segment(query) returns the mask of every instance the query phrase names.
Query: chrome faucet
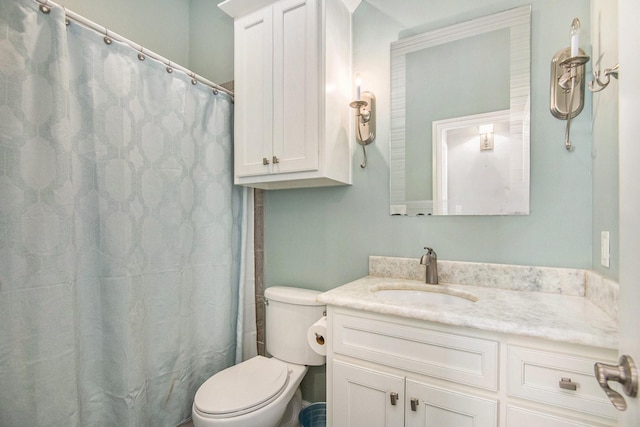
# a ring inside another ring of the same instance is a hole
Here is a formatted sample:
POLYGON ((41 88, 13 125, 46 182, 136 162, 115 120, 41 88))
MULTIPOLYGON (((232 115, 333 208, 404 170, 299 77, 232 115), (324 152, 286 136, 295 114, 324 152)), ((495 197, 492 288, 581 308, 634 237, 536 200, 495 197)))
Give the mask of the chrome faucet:
POLYGON ((433 249, 429 247, 424 247, 427 251, 420 259, 420 265, 426 265, 426 284, 438 284, 437 258, 437 254, 433 249))

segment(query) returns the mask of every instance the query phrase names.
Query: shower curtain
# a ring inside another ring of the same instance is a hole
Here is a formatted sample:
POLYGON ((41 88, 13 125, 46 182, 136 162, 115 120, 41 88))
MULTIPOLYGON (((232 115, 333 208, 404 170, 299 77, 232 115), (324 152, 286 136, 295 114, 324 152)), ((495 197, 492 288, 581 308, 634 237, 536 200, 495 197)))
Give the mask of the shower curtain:
POLYGON ((67 27, 63 8, 54 7, 45 15, 32 0, 3 0, 0 6, 0 426, 174 426, 189 416, 195 390, 208 376, 235 363, 238 343, 241 283, 242 238, 250 239, 251 233, 243 229, 243 193, 232 183, 232 102, 228 95, 218 94, 178 72, 168 73, 165 65, 148 58, 142 61, 133 49, 115 41, 106 45, 103 36, 72 21, 67 27))

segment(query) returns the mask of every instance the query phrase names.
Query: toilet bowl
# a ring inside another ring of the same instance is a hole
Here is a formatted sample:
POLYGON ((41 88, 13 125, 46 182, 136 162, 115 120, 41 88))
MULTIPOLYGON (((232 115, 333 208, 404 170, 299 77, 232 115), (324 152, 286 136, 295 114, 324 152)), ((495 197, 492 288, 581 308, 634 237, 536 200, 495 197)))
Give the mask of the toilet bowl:
POLYGON ((210 378, 202 385, 196 394, 193 406, 193 417, 194 427, 207 426, 223 426, 227 427, 256 426, 274 427, 278 426, 286 408, 307 371, 307 367, 303 365, 288 364, 277 359, 258 356, 224 370, 210 378))
POLYGON ((326 358, 311 350, 306 338, 307 329, 324 314, 325 307, 314 300, 320 292, 288 287, 272 287, 265 290, 267 328, 266 332, 267 350, 273 357, 257 356, 215 374, 201 385, 195 396, 192 411, 194 427, 278 427, 303 378, 307 371, 309 365, 323 365, 326 358))

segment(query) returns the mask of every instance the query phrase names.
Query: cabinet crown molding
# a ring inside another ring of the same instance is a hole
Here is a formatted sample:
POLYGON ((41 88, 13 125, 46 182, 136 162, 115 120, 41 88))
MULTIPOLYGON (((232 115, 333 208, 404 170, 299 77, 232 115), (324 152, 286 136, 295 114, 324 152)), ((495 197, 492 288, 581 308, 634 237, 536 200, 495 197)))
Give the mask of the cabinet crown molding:
MULTIPOLYGON (((279 0, 226 0, 217 6, 228 15, 234 18, 241 17, 274 3, 279 0)), ((341 0, 348 9, 350 13, 353 13, 357 7, 358 7, 362 0, 341 0)))

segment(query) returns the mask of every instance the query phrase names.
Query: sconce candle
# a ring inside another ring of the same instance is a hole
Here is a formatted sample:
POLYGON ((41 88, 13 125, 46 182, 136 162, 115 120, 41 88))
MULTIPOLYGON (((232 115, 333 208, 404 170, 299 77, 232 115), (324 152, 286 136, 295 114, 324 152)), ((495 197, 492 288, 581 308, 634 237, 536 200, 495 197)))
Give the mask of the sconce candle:
POLYGON ((357 73, 355 78, 356 90, 356 100, 360 100, 361 98, 361 82, 362 84, 361 78, 359 73, 357 73))
POLYGON ((480 143, 480 150, 482 151, 489 150, 493 150, 494 146, 494 128, 493 124, 479 125, 480 143))
POLYGON ((581 29, 581 24, 579 18, 574 18, 571 25, 571 57, 576 57, 579 53, 579 37, 581 29))

